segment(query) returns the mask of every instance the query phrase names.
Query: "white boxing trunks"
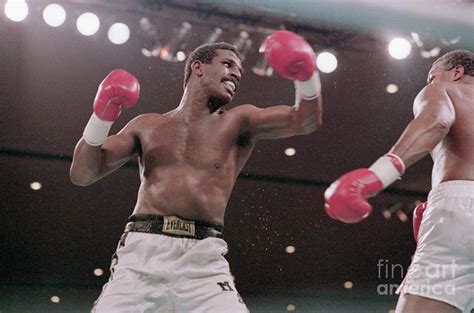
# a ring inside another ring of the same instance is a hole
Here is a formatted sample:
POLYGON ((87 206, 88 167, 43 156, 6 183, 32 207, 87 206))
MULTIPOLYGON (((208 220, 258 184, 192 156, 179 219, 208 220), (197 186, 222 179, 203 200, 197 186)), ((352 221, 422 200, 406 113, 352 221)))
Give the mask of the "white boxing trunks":
POLYGON ((453 306, 464 312, 470 312, 470 303, 474 302, 474 181, 448 181, 438 185, 429 193, 427 205, 421 223, 416 251, 406 276, 397 292, 417 295, 444 302, 453 306))
POLYGON ((185 313, 224 312, 247 313, 248 310, 237 291, 235 287, 228 263, 224 256, 227 252, 227 243, 218 236, 205 234, 209 230, 217 232, 209 227, 194 225, 193 221, 189 221, 174 217, 159 217, 158 229, 154 220, 151 227, 147 216, 141 215, 137 222, 136 215, 131 217, 136 219, 128 223, 125 232, 122 236, 112 261, 111 276, 93 307, 92 312, 105 313, 115 312, 142 313, 148 312, 159 313, 185 313), (202 239, 188 238, 185 232, 191 232, 202 239))

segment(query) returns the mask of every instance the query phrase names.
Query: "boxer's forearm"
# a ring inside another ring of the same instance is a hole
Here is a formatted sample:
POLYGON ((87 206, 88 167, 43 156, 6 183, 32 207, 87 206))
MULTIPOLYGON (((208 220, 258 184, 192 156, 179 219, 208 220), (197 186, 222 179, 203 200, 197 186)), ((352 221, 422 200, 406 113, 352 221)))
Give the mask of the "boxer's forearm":
POLYGON ((72 183, 76 185, 82 186, 86 186, 91 184, 98 180, 101 176, 101 169, 103 165, 103 152, 101 146, 92 146, 86 143, 86 142, 82 137, 76 146, 73 157, 73 159, 70 170, 70 178, 72 183))
POLYGON ((310 79, 306 81, 294 81, 295 89, 295 107, 296 111, 299 116, 298 120, 302 121, 301 124, 301 128, 313 131, 321 127, 322 123, 322 111, 321 88, 319 73, 315 71, 310 79))
POLYGON ((321 95, 317 98, 312 100, 304 100, 302 99, 295 105, 297 113, 302 116, 298 119, 302 121, 298 127, 306 132, 305 133, 314 131, 318 129, 322 126, 322 106, 321 95))
POLYGON ((390 152, 399 156, 404 162, 407 167, 413 164, 431 152, 445 137, 448 133, 450 128, 449 124, 437 119, 432 119, 428 120, 423 118, 419 118, 412 121, 407 127, 395 145, 391 148, 390 152))

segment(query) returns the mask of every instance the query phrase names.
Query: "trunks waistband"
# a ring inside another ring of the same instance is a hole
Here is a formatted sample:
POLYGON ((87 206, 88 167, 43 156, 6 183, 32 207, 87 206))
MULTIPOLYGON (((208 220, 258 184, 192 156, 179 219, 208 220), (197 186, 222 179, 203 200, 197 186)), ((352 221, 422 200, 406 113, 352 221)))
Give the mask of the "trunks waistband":
POLYGON ((176 216, 163 216, 147 214, 137 214, 129 217, 128 222, 125 228, 125 232, 139 232, 155 234, 160 234, 168 236, 185 238, 204 239, 210 237, 222 238, 223 226, 202 221, 189 220, 176 216))
POLYGON ((443 198, 448 197, 458 197, 469 198, 474 199, 474 181, 452 180, 454 181, 449 181, 443 182, 434 187, 430 192, 428 196, 428 203, 433 203, 443 198))

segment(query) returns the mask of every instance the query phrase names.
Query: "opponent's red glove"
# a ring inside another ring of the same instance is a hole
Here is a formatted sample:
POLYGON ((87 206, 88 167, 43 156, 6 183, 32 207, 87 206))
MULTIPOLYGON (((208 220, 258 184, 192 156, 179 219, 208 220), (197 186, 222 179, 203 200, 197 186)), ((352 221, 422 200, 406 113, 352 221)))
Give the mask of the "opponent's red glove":
POLYGON ((118 69, 113 71, 108 75, 105 78, 99 86, 94 102, 93 107, 94 113, 91 117, 84 131, 83 136, 84 140, 90 145, 97 146, 102 145, 107 137, 113 122, 117 119, 120 114, 122 108, 129 108, 134 106, 138 100, 140 88, 137 78, 124 70, 118 69))
POLYGON ((342 176, 329 187, 325 192, 325 212, 332 218, 347 223, 354 223, 359 222, 368 216, 372 211, 372 206, 368 203, 367 198, 374 196, 396 180, 403 174, 405 167, 402 160, 397 156, 393 154, 388 154, 378 159, 369 169, 358 169, 350 172, 342 176))
POLYGON ((289 31, 282 30, 276 32, 270 36, 264 41, 260 50, 264 52, 269 64, 275 71, 279 75, 284 78, 295 80, 295 86, 297 91, 297 95, 304 99, 309 100, 313 99, 319 96, 321 87, 315 61, 315 54, 312 48, 301 36, 289 31))
POLYGON ((418 237, 419 231, 423 216, 424 211, 425 211, 427 206, 427 202, 425 202, 417 205, 414 210, 413 215, 413 228, 414 238, 418 243, 418 237))

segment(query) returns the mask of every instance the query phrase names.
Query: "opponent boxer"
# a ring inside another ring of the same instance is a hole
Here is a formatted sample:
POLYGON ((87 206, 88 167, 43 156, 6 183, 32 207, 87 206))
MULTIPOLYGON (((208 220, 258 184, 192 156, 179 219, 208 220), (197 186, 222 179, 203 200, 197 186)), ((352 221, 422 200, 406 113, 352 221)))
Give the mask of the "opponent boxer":
POLYGON ((415 98, 413 106, 415 118, 409 124, 397 142, 388 153, 380 158, 369 169, 357 169, 342 176, 325 191, 326 211, 332 218, 348 223, 360 222, 373 210, 367 198, 375 195, 401 177, 405 169, 429 153, 434 161, 432 173, 432 189, 429 194, 427 204, 421 204, 415 209, 414 231, 418 244, 412 263, 404 280, 397 293, 401 294, 396 309, 397 313, 412 313, 459 312, 466 309, 469 303, 474 297, 474 55, 471 51, 457 50, 446 54, 435 61, 428 75, 428 84, 415 98))
POLYGON ((229 103, 238 91, 242 75, 242 67, 239 53, 233 45, 221 43, 199 46, 188 58, 185 69, 184 93, 178 107, 164 114, 157 113, 140 115, 128 123, 118 134, 108 136, 109 129, 120 113, 121 109, 131 107, 137 101, 139 90, 138 79, 121 69, 110 73, 100 85, 94 104, 94 111, 76 147, 70 173, 71 182, 83 186, 89 185, 120 167, 135 155, 139 157, 141 183, 135 207, 119 243, 111 268, 111 276, 94 306, 94 312, 246 312, 246 307, 236 290, 227 261, 223 256, 227 251, 227 245, 222 236, 226 206, 239 173, 249 157, 258 139, 274 139, 311 133, 320 127, 322 120, 321 87, 312 49, 302 37, 287 31, 278 31, 266 40, 264 50, 270 64, 282 77, 294 80, 296 97, 295 105, 277 105, 262 109, 248 103, 225 111, 223 106, 229 103))

